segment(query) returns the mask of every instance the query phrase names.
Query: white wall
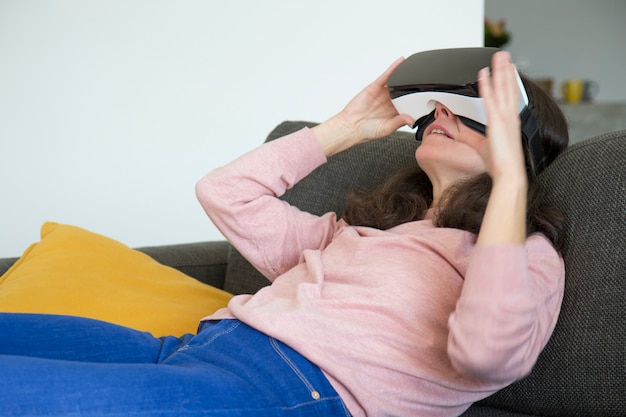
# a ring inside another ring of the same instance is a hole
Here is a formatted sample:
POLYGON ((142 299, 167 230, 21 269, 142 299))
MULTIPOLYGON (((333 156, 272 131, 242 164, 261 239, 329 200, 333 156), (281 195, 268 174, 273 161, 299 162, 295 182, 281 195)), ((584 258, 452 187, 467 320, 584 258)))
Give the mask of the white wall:
POLYGON ((599 82, 599 92, 595 100, 605 102, 626 102, 626 85, 624 78, 626 63, 626 0, 485 0, 485 16, 496 21, 504 17, 513 36, 512 41, 504 47, 511 52, 519 67, 533 77, 553 77, 553 93, 559 99, 562 95, 559 87, 565 78, 587 78, 599 82))
POLYGON ((443 3, 423 0, 389 0, 381 3, 360 0, 300 2, 272 0, 260 1, 64 0, 0 0, 0 257, 20 255, 27 245, 39 239, 39 226, 47 220, 80 226, 122 241, 129 246, 152 245, 222 239, 195 201, 194 184, 205 172, 260 144, 273 126, 286 119, 321 121, 338 111, 358 91, 382 72, 395 58, 421 50, 448 47, 482 45, 483 0, 451 0, 443 3))

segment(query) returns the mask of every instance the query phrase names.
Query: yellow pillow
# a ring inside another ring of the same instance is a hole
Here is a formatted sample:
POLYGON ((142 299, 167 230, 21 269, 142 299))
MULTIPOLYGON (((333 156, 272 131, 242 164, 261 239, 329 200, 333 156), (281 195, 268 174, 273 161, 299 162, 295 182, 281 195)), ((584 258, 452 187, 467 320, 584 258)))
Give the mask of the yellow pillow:
POLYGON ((199 319, 226 305, 231 295, 221 290, 205 284, 174 269, 160 264, 147 255, 132 249, 114 240, 77 227, 49 222, 41 227, 41 241, 30 246, 13 266, 0 277, 0 311, 11 312, 61 314, 86 317, 114 323, 149 332, 155 336, 176 335, 195 333, 199 319))

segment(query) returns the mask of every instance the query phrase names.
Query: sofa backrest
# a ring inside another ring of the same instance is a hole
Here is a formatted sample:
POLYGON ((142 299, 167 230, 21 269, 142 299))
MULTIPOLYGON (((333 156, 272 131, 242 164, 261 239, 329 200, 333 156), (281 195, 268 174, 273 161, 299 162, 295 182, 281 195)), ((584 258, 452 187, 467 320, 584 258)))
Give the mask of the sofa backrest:
MULTIPOLYGON (((572 145, 539 175, 546 190, 546 198, 566 213, 566 239, 563 254, 566 267, 566 287, 562 310, 554 334, 529 376, 481 402, 482 406, 535 415, 601 416, 621 415, 626 409, 626 171, 626 130, 606 134, 572 145)), ((288 192, 283 199, 302 209, 317 214, 333 211, 341 213, 346 189, 352 186, 371 188, 392 170, 415 163, 414 154, 417 143, 410 132, 397 132, 387 138, 357 146, 335 156, 288 192)), ((225 289, 234 293, 250 293, 269 283, 235 250, 230 250, 225 289)), ((271 132, 268 141, 313 124, 308 122, 283 122, 271 132)))
POLYGON ((563 253, 566 269, 565 292, 560 317, 552 337, 529 376, 485 400, 482 404, 537 415, 588 416, 616 416, 626 414, 626 130, 604 134, 572 145, 540 174, 540 181, 547 193, 547 199, 566 213, 566 238, 563 253))

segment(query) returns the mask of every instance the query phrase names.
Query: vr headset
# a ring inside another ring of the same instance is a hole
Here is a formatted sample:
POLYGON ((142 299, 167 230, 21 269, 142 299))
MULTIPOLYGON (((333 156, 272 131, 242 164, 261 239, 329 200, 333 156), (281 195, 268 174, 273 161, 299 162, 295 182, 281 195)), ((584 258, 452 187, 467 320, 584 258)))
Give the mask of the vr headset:
MULTIPOLYGON (((416 53, 405 60, 391 75, 387 83, 393 105, 400 114, 408 114, 416 120, 416 139, 421 140, 426 127, 435 120, 434 111, 437 102, 442 103, 467 126, 484 134, 487 121, 485 108, 478 90, 478 71, 491 65, 491 58, 498 48, 477 47, 434 50, 416 53)), ((520 95, 519 108, 519 116, 521 121, 522 139, 526 144, 531 154, 534 172, 538 173, 543 167, 543 149, 538 132, 537 122, 532 112, 533 108, 520 77, 516 72, 520 95)))

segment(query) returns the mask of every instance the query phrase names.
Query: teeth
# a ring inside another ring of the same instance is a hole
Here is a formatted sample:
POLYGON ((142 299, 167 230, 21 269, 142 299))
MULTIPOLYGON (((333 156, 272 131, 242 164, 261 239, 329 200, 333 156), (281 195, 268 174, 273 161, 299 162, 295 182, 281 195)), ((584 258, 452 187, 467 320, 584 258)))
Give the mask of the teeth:
POLYGON ((449 137, 446 132, 440 129, 436 128, 435 128, 430 132, 433 134, 439 134, 443 135, 447 137, 449 137))

